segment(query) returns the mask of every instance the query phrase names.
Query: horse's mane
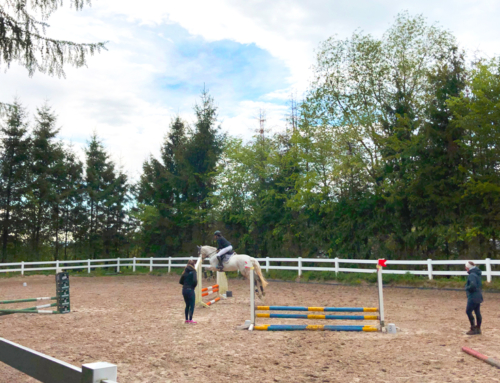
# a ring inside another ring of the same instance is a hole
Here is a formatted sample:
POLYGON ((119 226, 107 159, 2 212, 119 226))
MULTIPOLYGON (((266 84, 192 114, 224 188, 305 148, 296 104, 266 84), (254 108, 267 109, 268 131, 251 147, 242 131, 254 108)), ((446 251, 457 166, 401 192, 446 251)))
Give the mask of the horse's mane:
MULTIPOLYGON (((201 247, 202 254, 208 256, 212 251, 215 255, 215 251, 217 250, 215 247, 207 245, 205 245, 201 247)), ((212 253, 211 255, 213 255, 212 253)))

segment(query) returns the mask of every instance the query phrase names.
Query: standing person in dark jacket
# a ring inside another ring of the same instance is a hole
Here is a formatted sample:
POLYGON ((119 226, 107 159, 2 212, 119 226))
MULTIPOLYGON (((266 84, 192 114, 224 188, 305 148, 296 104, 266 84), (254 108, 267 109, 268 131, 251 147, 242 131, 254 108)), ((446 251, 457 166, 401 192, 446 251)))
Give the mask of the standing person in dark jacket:
POLYGON ((180 279, 179 283, 183 285, 182 293, 186 304, 185 311, 185 324, 197 324, 192 320, 193 316, 195 304, 195 289, 197 285, 197 273, 195 269, 196 261, 194 260, 190 260, 187 265, 180 279))
POLYGON ((477 335, 481 334, 482 317, 480 311, 480 306, 483 301, 482 290, 481 270, 475 266, 474 262, 468 261, 465 266, 466 269, 469 275, 466 284, 465 288, 467 296, 467 302, 466 313, 469 319, 472 328, 465 334, 470 335, 477 335), (475 320, 472 314, 473 312, 476 314, 477 325, 475 324, 475 320))
POLYGON ((223 270, 223 256, 228 253, 231 254, 233 249, 231 243, 228 241, 222 236, 221 232, 217 230, 214 234, 214 239, 216 240, 217 244, 217 251, 218 249, 217 257, 219 262, 218 269, 221 273, 223 270))

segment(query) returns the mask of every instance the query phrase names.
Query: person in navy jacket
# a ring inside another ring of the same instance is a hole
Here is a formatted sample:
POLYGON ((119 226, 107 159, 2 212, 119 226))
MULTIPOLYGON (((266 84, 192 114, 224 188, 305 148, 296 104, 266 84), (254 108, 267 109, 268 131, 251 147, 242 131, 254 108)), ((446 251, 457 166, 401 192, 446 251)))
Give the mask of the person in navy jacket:
POLYGON ((480 311, 480 306, 483 301, 482 288, 481 271, 472 261, 467 261, 465 267, 468 274, 468 277, 465 288, 467 296, 467 302, 466 313, 469 319, 471 327, 470 330, 465 334, 470 335, 477 335, 481 334, 482 317, 480 311), (476 316, 476 321, 472 313, 474 312, 476 316))
POLYGON ((186 306, 185 309, 185 324, 197 324, 193 320, 193 316, 195 304, 195 289, 198 283, 197 278, 197 273, 195 269, 196 261, 194 260, 190 260, 187 265, 181 277, 179 283, 184 286, 182 292, 186 306))

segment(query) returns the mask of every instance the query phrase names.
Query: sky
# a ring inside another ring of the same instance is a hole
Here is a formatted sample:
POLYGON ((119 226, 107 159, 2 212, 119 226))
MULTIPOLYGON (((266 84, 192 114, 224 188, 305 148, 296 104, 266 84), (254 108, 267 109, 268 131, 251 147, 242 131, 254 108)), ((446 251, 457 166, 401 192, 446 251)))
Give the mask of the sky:
POLYGON ((500 0, 422 0, 418 2, 405 0, 203 0, 140 0, 92 0, 92 6, 77 12, 68 6, 68 1, 48 19, 47 36, 84 43, 106 41, 107 50, 88 59, 86 68, 65 67, 66 77, 61 79, 38 73, 30 78, 26 69, 16 64, 0 67, 0 102, 11 102, 16 96, 31 114, 46 101, 58 116, 59 138, 72 145, 83 160, 83 150, 93 132, 97 133, 114 161, 135 181, 140 175, 143 163, 150 155, 157 156, 172 119, 178 115, 190 124, 194 123, 194 107, 203 89, 207 89, 215 101, 222 130, 233 136, 249 140, 259 126, 258 113, 263 109, 266 114, 266 128, 273 132, 284 130, 291 95, 300 100, 309 87, 318 45, 330 37, 348 38, 356 29, 379 37, 391 26, 398 13, 406 11, 413 15, 423 14, 431 25, 436 23, 454 34, 463 48, 471 54, 478 52, 482 57, 500 56, 500 0))

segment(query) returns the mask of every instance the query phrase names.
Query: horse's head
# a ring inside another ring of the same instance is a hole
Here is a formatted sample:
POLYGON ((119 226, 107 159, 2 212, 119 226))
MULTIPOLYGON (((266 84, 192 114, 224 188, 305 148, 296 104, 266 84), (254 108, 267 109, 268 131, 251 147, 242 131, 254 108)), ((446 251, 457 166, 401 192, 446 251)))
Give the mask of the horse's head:
POLYGON ((211 251, 211 250, 215 249, 209 246, 197 246, 198 250, 198 256, 202 256, 202 260, 204 260, 212 255, 218 251, 211 251))

